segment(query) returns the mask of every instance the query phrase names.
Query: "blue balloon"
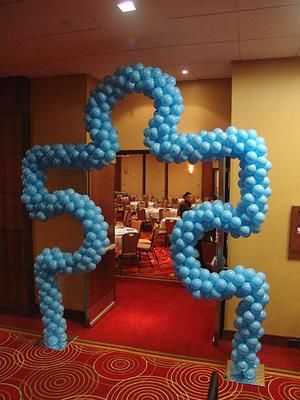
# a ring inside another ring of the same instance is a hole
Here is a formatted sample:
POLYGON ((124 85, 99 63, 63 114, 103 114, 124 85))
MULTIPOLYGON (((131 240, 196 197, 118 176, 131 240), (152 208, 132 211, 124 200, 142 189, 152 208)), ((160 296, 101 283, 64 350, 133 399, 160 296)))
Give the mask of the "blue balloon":
POLYGON ((228 157, 240 159, 239 183, 241 198, 237 206, 219 201, 197 205, 194 210, 185 212, 182 219, 178 221, 171 237, 171 255, 176 272, 194 299, 221 300, 230 298, 234 295, 241 298, 237 311, 238 315, 234 324, 238 331, 234 336, 232 356, 233 363, 232 372, 239 381, 254 380, 259 361, 256 355, 261 346, 258 340, 263 334, 261 323, 266 318, 265 307, 270 299, 267 293, 270 288, 263 273, 241 266, 216 274, 204 269, 197 259, 198 253, 194 248, 197 241, 202 239, 205 232, 217 228, 229 233, 233 238, 246 237, 259 233, 268 209, 267 199, 271 194, 270 181, 267 175, 272 165, 267 158, 267 149, 264 139, 253 129, 245 130, 231 126, 224 131, 220 128, 210 131, 203 130, 196 134, 177 134, 177 126, 184 108, 183 101, 175 79, 157 68, 146 67, 139 63, 124 67, 119 67, 115 73, 104 78, 91 93, 84 110, 84 122, 92 142, 79 144, 36 145, 26 152, 22 167, 23 193, 21 198, 31 218, 43 221, 61 214, 68 213, 78 218, 83 226, 84 240, 79 249, 72 253, 62 252, 57 248, 44 250, 37 256, 34 268, 36 283, 39 288, 40 308, 44 325, 44 342, 47 347, 57 350, 63 349, 66 344, 66 322, 63 316, 63 309, 57 274, 68 274, 93 271, 110 243, 107 235, 108 225, 104 221, 101 211, 88 196, 78 194, 72 189, 60 190, 49 193, 46 187, 48 169, 64 167, 88 170, 107 167, 120 149, 117 130, 112 123, 112 111, 118 100, 133 92, 142 93, 154 100, 155 113, 144 133, 144 143, 159 162, 194 163, 228 157))

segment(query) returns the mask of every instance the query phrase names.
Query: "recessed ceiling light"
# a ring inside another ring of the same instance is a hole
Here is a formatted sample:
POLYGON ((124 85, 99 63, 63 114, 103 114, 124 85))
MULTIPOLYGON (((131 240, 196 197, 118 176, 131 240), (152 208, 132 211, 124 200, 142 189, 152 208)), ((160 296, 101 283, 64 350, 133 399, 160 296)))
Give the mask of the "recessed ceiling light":
POLYGON ((135 11, 136 9, 135 5, 133 1, 119 1, 117 5, 123 13, 124 12, 128 12, 135 11))
POLYGON ((184 69, 180 72, 183 72, 181 73, 185 75, 188 74, 189 71, 186 69, 184 69))

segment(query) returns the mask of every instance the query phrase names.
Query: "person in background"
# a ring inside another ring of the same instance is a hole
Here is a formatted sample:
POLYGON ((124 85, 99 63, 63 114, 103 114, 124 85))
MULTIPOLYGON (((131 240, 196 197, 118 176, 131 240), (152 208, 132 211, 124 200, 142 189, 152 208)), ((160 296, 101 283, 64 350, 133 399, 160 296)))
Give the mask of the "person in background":
POLYGON ((192 202, 193 198, 191 193, 190 192, 186 192, 183 196, 184 201, 182 201, 179 205, 178 209, 177 214, 179 217, 182 217, 182 214, 186 211, 190 210, 192 207, 192 202))

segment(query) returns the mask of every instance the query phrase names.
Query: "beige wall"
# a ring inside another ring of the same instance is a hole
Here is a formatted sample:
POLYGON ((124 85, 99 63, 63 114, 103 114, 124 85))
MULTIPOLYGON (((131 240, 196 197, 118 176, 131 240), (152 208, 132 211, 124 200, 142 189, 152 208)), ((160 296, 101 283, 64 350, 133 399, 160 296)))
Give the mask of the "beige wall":
MULTIPOLYGON (((183 113, 179 128, 179 132, 198 132, 203 129, 225 128, 230 125, 231 99, 231 79, 215 79, 213 80, 203 80, 183 82, 179 82, 178 85, 184 98, 185 112, 183 113)), ((143 130, 148 126, 148 122, 154 112, 153 101, 141 94, 133 94, 119 102, 113 112, 113 120, 119 131, 120 141, 122 150, 136 150, 145 149, 143 142, 143 130)))
MULTIPOLYGON (((179 132, 198 132, 203 129, 209 130, 219 127, 224 129, 230 125, 231 113, 231 79, 215 79, 213 80, 203 80, 183 82, 179 82, 178 85, 184 98, 185 111, 182 116, 179 126, 179 132)), ((148 125, 148 121, 152 117, 154 110, 152 100, 140 94, 132 94, 118 104, 113 112, 113 120, 119 131, 120 141, 122 150, 138 150, 145 149, 143 142, 143 131, 148 125)), ((195 165, 195 174, 189 175, 187 171, 187 164, 177 165, 169 164, 169 196, 176 196, 181 195, 187 190, 192 192, 196 195, 201 195, 201 190, 202 168, 200 164, 195 165)), ((154 164, 154 161, 149 161, 156 177, 149 178, 149 174, 146 183, 146 192, 152 194, 152 191, 159 193, 163 191, 162 175, 163 167, 154 164)), ((125 184, 128 185, 128 176, 125 184)), ((121 190, 125 190, 123 186, 121 190)))
POLYGON ((149 196, 153 196, 159 198, 165 197, 165 167, 164 163, 159 162, 153 155, 147 154, 146 159, 146 192, 149 196))
POLYGON ((201 190, 202 168, 202 163, 197 163, 194 167, 194 171, 191 175, 188 170, 188 163, 184 163, 178 164, 172 163, 167 167, 169 168, 168 187, 168 195, 172 197, 177 197, 181 198, 184 193, 188 191, 192 193, 195 196, 201 196, 202 191, 201 190))
MULTIPOLYGON (((270 296, 271 300, 267 308, 268 316, 264 324, 266 333, 291 337, 300 337, 300 306, 299 295, 300 273, 300 261, 294 261, 288 260, 288 249, 290 214, 291 205, 299 205, 300 199, 299 159, 300 139, 299 131, 300 121, 300 59, 285 59, 237 63, 233 66, 232 88, 232 121, 234 125, 244 128, 255 128, 266 140, 269 151, 269 158, 273 164, 270 176, 273 193, 269 201, 270 209, 266 221, 263 225, 262 232, 247 239, 230 240, 230 266, 240 263, 266 273, 268 281, 271 286, 270 296)), ((238 202, 239 196, 236 175, 238 171, 238 162, 233 162, 232 167, 233 177, 231 181, 231 198, 234 203, 238 202)), ((228 301, 226 308, 226 318, 225 327, 231 329, 234 315, 235 301, 228 301)))
POLYGON ((141 197, 143 189, 143 156, 139 154, 132 154, 128 156, 121 158, 121 191, 127 192, 130 194, 136 194, 141 197))
MULTIPOLYGON (((31 144, 78 143, 86 141, 83 123, 83 109, 87 96, 87 77, 83 75, 33 79, 31 85, 31 144)), ((33 220, 33 252, 36 256, 43 248, 58 246, 65 251, 74 251, 82 244, 82 227, 77 219, 68 215, 64 215, 43 223, 33 220)), ((47 188, 51 191, 70 187, 80 193, 86 193, 85 175, 83 171, 67 170, 61 169, 57 170, 49 169, 47 188)), ((81 275, 61 277, 64 307, 71 309, 83 310, 84 306, 83 289, 84 281, 81 275)))

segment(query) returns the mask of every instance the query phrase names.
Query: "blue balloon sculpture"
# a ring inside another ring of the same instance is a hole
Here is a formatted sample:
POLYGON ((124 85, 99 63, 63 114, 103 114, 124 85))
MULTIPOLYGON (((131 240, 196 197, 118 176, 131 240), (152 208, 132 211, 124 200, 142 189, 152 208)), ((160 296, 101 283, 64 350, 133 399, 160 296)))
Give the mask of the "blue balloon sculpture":
POLYGON ((247 130, 230 127, 226 130, 202 131, 198 134, 177 134, 177 128, 183 108, 183 100, 174 78, 163 72, 158 68, 146 67, 139 63, 131 66, 121 67, 112 75, 107 77, 92 91, 85 109, 85 124, 92 140, 89 144, 63 144, 36 146, 27 151, 23 163, 23 182, 24 188, 22 199, 31 218, 42 221, 67 213, 80 218, 84 231, 84 241, 80 248, 73 253, 62 252, 59 248, 45 249, 37 256, 34 268, 36 284, 39 288, 40 308, 44 325, 44 343, 48 348, 60 350, 66 346, 66 322, 63 316, 63 306, 57 275, 91 271, 96 267, 110 242, 107 236, 108 225, 104 220, 100 209, 88 196, 75 193, 73 189, 60 190, 49 193, 45 186, 48 168, 72 168, 88 170, 105 167, 114 159, 120 148, 117 129, 112 126, 111 112, 117 101, 134 92, 142 93, 154 100, 155 113, 144 133, 144 143, 160 162, 193 163, 227 157, 240 159, 239 185, 242 198, 235 209, 229 202, 224 204, 218 200, 212 203, 206 202, 183 214, 183 218, 178 221, 171 237, 171 255, 177 274, 195 299, 222 300, 236 296, 242 298, 237 308, 237 316, 234 325, 238 330, 234 337, 232 356, 233 364, 231 373, 236 380, 253 382, 259 362, 257 352, 262 348, 259 340, 263 334, 262 322, 266 317, 265 307, 269 300, 269 287, 264 273, 256 273, 254 269, 240 266, 214 274, 201 267, 195 245, 203 236, 204 232, 217 228, 229 233, 235 238, 248 237, 253 233, 259 233, 268 208, 267 200, 271 193, 267 174, 272 164, 266 159, 267 151, 264 139, 253 129, 247 130))

